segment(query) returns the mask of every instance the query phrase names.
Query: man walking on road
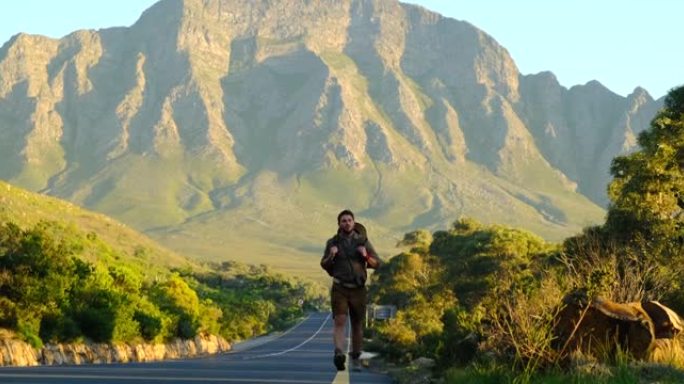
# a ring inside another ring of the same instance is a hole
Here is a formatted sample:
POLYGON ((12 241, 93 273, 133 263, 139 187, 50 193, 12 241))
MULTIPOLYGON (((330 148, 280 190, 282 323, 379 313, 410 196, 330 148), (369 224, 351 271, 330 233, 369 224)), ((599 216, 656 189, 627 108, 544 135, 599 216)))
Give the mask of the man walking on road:
POLYGON ((367 239, 365 228, 360 224, 355 222, 354 214, 349 210, 344 210, 337 215, 338 230, 336 235, 327 241, 324 255, 321 261, 321 265, 333 278, 333 283, 331 291, 331 301, 334 324, 333 339, 335 348, 333 361, 338 370, 344 370, 346 359, 344 352, 345 328, 348 314, 351 324, 352 350, 350 354, 353 370, 361 370, 359 358, 361 354, 363 337, 363 328, 366 312, 366 290, 367 268, 377 269, 381 262, 371 243, 367 239))

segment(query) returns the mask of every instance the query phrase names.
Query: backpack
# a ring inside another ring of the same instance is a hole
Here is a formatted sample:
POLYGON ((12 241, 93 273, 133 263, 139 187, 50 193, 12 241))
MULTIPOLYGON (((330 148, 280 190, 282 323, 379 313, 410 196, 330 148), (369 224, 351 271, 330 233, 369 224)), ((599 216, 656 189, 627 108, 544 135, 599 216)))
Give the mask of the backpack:
POLYGON ((359 234, 364 243, 367 241, 367 232, 365 226, 360 223, 356 222, 355 223, 353 230, 359 234))
MULTIPOLYGON (((361 236, 360 241, 365 244, 367 240, 367 232, 365 226, 360 223, 355 222, 354 226, 353 231, 357 233, 361 236)), ((327 272, 329 276, 333 277, 333 269, 334 263, 331 263, 325 267, 322 263, 322 268, 327 272)), ((336 242, 338 241, 339 232, 333 237, 333 241, 336 242)))

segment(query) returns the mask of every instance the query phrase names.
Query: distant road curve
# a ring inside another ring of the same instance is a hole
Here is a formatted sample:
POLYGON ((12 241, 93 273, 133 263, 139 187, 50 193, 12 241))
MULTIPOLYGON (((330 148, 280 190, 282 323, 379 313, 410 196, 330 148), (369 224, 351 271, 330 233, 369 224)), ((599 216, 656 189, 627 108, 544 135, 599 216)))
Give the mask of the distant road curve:
POLYGON ((48 366, 21 368, 15 367, 0 367, 0 383, 32 383, 71 384, 94 383, 100 384, 121 383, 163 383, 186 384, 215 383, 290 383, 313 384, 326 383, 385 384, 393 382, 389 377, 366 371, 360 372, 336 371, 332 363, 332 328, 330 315, 326 313, 315 313, 308 317, 298 325, 278 337, 270 339, 262 343, 256 343, 250 348, 241 348, 231 353, 209 357, 151 363, 140 363, 69 366, 48 366))

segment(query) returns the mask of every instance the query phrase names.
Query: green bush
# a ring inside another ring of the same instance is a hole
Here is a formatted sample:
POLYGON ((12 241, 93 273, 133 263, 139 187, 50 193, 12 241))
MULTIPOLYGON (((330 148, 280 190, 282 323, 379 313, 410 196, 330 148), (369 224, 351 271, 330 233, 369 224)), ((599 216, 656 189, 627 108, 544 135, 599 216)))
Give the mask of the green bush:
POLYGON ((166 336, 166 330, 170 319, 166 316, 155 306, 147 300, 142 300, 138 304, 137 308, 134 313, 133 318, 139 325, 140 334, 145 341, 154 341, 158 342, 163 340, 166 336))
POLYGON ((33 347, 39 349, 43 347, 43 343, 41 339, 38 334, 39 332, 39 321, 36 319, 29 320, 20 320, 18 323, 17 330, 19 335, 21 339, 29 344, 33 347))
POLYGON ((39 337, 45 342, 51 343, 58 342, 72 342, 78 340, 82 335, 81 330, 77 322, 69 316, 60 312, 47 314, 41 318, 39 337))
POLYGON ((107 342, 112 340, 115 325, 114 320, 114 310, 109 306, 104 306, 100 307, 96 306, 89 306, 76 313, 75 318, 84 336, 95 342, 107 342))
POLYGON ((17 305, 6 297, 0 296, 0 328, 16 329, 18 324, 17 305))

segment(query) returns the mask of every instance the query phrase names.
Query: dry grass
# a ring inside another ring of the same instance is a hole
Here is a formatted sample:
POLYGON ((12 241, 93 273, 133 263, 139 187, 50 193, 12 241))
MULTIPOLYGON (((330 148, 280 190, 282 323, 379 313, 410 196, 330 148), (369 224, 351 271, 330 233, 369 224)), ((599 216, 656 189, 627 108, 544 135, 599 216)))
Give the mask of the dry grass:
MULTIPOLYGON (((523 375, 532 375, 540 370, 565 367, 580 373, 588 367, 580 363, 581 369, 573 363, 574 351, 567 350, 567 346, 554 345, 553 331, 555 319, 562 307, 563 297, 572 290, 585 289, 590 299, 598 294, 617 302, 634 302, 658 299, 666 290, 669 276, 664 274, 658 263, 638 248, 626 249, 600 243, 599 239, 590 235, 571 245, 573 255, 563 254, 558 257, 561 263, 560 273, 550 270, 540 274, 541 286, 531 294, 516 293, 498 296, 496 306, 499 310, 492 314, 487 341, 480 346, 483 350, 494 351, 497 355, 513 361, 522 369, 523 375)), ((645 361, 684 369, 684 346, 680 340, 657 339, 650 348, 645 361)), ((615 355, 619 347, 598 356, 584 356, 584 360, 593 361, 592 366, 603 366, 596 361, 626 364, 633 358, 615 355)))
POLYGON ((566 270, 566 284, 576 288, 581 287, 586 288, 590 295, 600 295, 616 302, 637 302, 645 299, 654 300, 658 298, 665 289, 669 277, 663 275, 663 271, 655 260, 647 255, 644 250, 636 248, 621 248, 611 243, 603 245, 597 237, 589 235, 581 240, 573 239, 572 249, 574 254, 561 254, 559 258, 566 270))
POLYGON ((557 364, 558 354, 552 347, 554 319, 559 309, 563 293, 558 284, 553 279, 544 279, 539 290, 541 294, 527 295, 521 293, 500 300, 500 311, 493 314, 490 330, 490 336, 482 347, 489 350, 494 350, 500 355, 508 355, 512 354, 517 365, 522 366, 525 371, 531 371, 557 364))
POLYGON ((16 339, 18 338, 14 332, 10 330, 4 328, 0 328, 0 340, 7 340, 16 339))
POLYGON ((684 369, 684 349, 682 343, 681 337, 673 339, 656 339, 649 351, 647 361, 664 365, 670 366, 681 369, 684 369))

